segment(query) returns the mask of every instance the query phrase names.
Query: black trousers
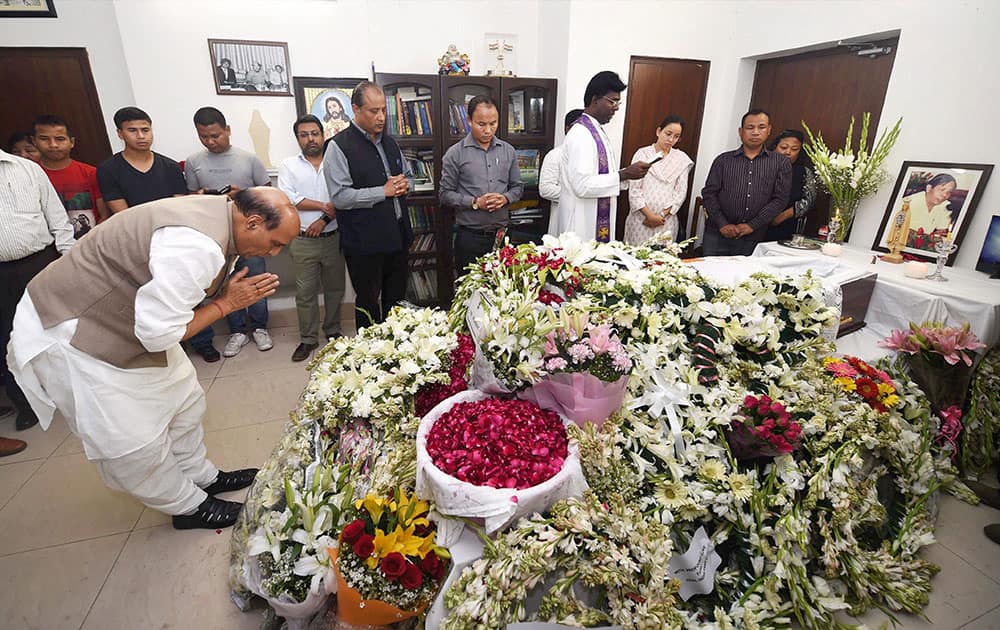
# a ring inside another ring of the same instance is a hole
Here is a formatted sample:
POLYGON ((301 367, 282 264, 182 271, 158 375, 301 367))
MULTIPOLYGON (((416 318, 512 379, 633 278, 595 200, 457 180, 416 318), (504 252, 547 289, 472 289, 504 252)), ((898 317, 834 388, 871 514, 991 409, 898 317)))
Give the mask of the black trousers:
POLYGON ((457 227, 454 239, 454 253, 456 277, 460 278, 467 273, 466 267, 480 257, 490 252, 494 249, 496 237, 496 230, 486 230, 457 227))
POLYGON ((29 282, 49 264, 60 257, 54 245, 50 245, 38 252, 14 261, 0 262, 0 378, 4 383, 7 395, 19 412, 29 412, 30 407, 23 393, 8 370, 7 361, 7 348, 12 330, 14 317, 17 306, 23 295, 29 282))
POLYGON ((355 319, 357 329, 384 321, 390 309, 404 299, 408 271, 407 250, 397 252, 381 254, 345 254, 345 261, 356 296, 355 301, 355 319))

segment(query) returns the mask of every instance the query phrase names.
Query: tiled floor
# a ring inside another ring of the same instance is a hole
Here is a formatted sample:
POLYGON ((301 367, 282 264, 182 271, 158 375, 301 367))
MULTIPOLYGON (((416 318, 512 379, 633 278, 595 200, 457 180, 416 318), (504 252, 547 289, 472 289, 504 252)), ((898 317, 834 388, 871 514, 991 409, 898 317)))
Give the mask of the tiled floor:
MULTIPOLYGON (((209 629, 256 629, 261 621, 259 612, 240 613, 229 599, 227 581, 230 533, 205 530, 175 531, 165 516, 146 509, 130 497, 107 490, 60 419, 45 433, 37 427, 15 434, 12 420, 0 421, 0 434, 28 440, 28 450, 0 461, 0 629, 65 629, 136 630, 148 628, 209 629)), ((299 339, 293 328, 273 329, 275 348, 263 354, 250 345, 238 356, 212 365, 193 357, 207 395, 206 440, 210 457, 223 468, 261 465, 278 438, 285 420, 307 378, 303 364, 293 364, 289 358, 299 339)), ((926 556, 941 566, 926 614, 928 620, 900 616, 901 628, 966 629, 1000 629, 1000 548, 983 537, 982 525, 1000 520, 1000 512, 942 497, 937 535, 940 542, 927 549, 926 556)), ((870 614, 862 620, 875 629, 886 617, 881 614, 870 614)), ((215 343, 220 350, 225 340, 219 337, 215 343)))

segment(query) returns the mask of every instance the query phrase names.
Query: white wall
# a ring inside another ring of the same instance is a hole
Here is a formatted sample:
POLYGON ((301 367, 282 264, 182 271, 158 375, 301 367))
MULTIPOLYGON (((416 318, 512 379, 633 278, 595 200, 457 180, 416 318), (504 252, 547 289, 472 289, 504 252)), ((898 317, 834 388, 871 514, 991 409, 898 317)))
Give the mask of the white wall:
MULTIPOLYGON (((960 2, 931 2, 923 0, 890 0, 802 2, 775 0, 749 0, 742 2, 659 2, 639 0, 622 1, 609 5, 588 0, 572 0, 568 72, 564 84, 571 105, 581 97, 588 79, 599 70, 612 69, 627 79, 630 54, 710 60, 711 64, 708 92, 694 185, 696 193, 703 185, 713 156, 738 144, 736 129, 750 99, 755 58, 825 42, 900 29, 900 40, 881 118, 883 127, 904 116, 903 132, 885 164, 892 177, 879 193, 861 204, 851 241, 856 245, 870 248, 887 204, 892 186, 903 160, 996 163, 1000 138, 994 112, 1000 99, 1000 59, 995 46, 1000 37, 1000 3, 987 0, 964 0, 960 2)), ((1000 212, 1000 180, 995 178, 986 189, 956 261, 958 267, 974 268, 992 215, 1000 212)), ((620 143, 625 114, 622 110, 610 124, 609 134, 620 143)))
POLYGON ((208 105, 220 108, 233 129, 233 144, 252 150, 248 127, 254 109, 259 109, 271 131, 270 156, 275 167, 285 157, 299 152, 290 128, 296 117, 294 98, 283 97, 216 95, 207 42, 207 38, 288 41, 292 76, 370 78, 373 61, 377 71, 434 74, 437 70, 436 60, 452 42, 471 56, 473 73, 483 73, 489 65, 484 36, 487 31, 517 34, 517 73, 530 77, 537 70, 537 0, 519 0, 503 3, 504 11, 485 20, 483 12, 489 6, 495 11, 501 5, 476 2, 408 2, 384 0, 281 0, 217 0, 210 3, 191 0, 115 0, 124 46, 128 56, 136 102, 153 116, 157 150, 179 160, 200 149, 191 118, 197 108, 208 105))
MULTIPOLYGON (((133 104, 133 93, 114 6, 110 0, 63 0, 56 3, 57 18, 0 18, 0 45, 15 47, 81 47, 87 49, 91 68, 112 147, 116 147, 119 143, 111 117, 116 109, 133 104)), ((8 85, 4 98, 13 98, 17 93, 8 85)))
MULTIPOLYGON (((707 60, 712 63, 694 189, 700 191, 713 156, 735 145, 739 115, 748 107, 756 58, 860 35, 900 30, 900 41, 881 119, 884 126, 904 115, 903 132, 886 165, 894 179, 903 160, 995 163, 1000 136, 992 111, 1000 100, 1000 59, 993 43, 1000 40, 1000 2, 989 0, 865 0, 794 1, 790 0, 697 1, 617 0, 496 0, 408 1, 398 0, 214 0, 58 0, 59 19, 0 19, 0 42, 12 46, 86 46, 105 114, 109 118, 118 107, 134 103, 152 114, 158 150, 179 160, 200 148, 190 118, 202 105, 217 105, 230 119, 236 145, 252 148, 247 129, 253 110, 258 108, 271 128, 272 163, 297 151, 289 129, 295 115, 294 98, 216 96, 208 54, 208 37, 288 41, 293 76, 368 77, 373 61, 378 71, 432 73, 444 48, 452 42, 472 57, 473 74, 484 73, 491 63, 483 41, 486 31, 518 35, 517 74, 524 76, 553 76, 559 79, 558 119, 567 109, 579 106, 586 83, 595 72, 611 68, 627 78, 631 54, 707 60)), ((962 267, 974 267, 991 215, 1000 212, 1000 170, 984 194, 956 263, 962 267)), ((891 182, 860 207, 852 242, 870 247, 891 191, 891 182)), ((621 142, 624 108, 609 125, 611 138, 621 142)), ((111 128, 112 146, 119 146, 111 128)))

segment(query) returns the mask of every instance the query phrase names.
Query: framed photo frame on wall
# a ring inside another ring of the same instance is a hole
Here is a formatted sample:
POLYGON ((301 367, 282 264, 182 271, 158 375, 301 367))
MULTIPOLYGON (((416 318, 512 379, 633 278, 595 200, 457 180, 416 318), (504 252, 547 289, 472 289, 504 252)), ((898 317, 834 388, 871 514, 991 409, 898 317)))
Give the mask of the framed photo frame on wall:
POLYGON ((292 96, 290 89, 290 63, 287 43, 264 41, 208 39, 215 88, 218 95, 274 96, 292 96))
POLYGON ((4 2, 0 2, 0 17, 48 17, 55 18, 57 16, 54 4, 54 0, 7 0, 4 2))
POLYGON ((950 266, 960 250, 962 242, 992 171, 994 165, 915 161, 904 161, 873 244, 873 249, 888 252, 889 231, 887 227, 892 219, 894 225, 908 226, 908 234, 904 253, 929 261, 936 258, 935 244, 952 234, 954 244, 959 248, 948 258, 950 266))
POLYGON ((351 98, 355 87, 366 79, 356 78, 293 77, 293 82, 297 113, 299 117, 309 114, 317 116, 323 124, 324 139, 328 139, 348 126, 353 119, 353 111, 351 105, 351 98))

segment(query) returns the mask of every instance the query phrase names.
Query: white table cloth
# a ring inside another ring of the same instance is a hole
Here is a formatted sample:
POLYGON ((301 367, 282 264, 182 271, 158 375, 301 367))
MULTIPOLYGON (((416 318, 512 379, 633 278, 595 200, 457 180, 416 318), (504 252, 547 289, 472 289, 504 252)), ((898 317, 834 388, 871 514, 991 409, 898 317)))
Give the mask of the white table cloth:
MULTIPOLYGON (((868 326, 861 336, 875 342, 889 335, 892 329, 906 328, 909 322, 942 321, 949 325, 962 325, 968 321, 972 330, 987 347, 993 347, 1000 339, 1000 281, 988 279, 987 274, 966 269, 946 268, 944 274, 949 282, 939 282, 905 277, 903 264, 886 263, 877 259, 878 253, 844 244, 841 257, 835 258, 825 256, 817 250, 798 250, 770 242, 758 244, 753 255, 789 272, 811 270, 825 278, 832 276, 850 279, 866 272, 876 272, 878 276, 866 318, 868 326)), ((842 341, 859 334, 845 336, 842 341)), ((860 340, 851 340, 856 345, 860 340)))

